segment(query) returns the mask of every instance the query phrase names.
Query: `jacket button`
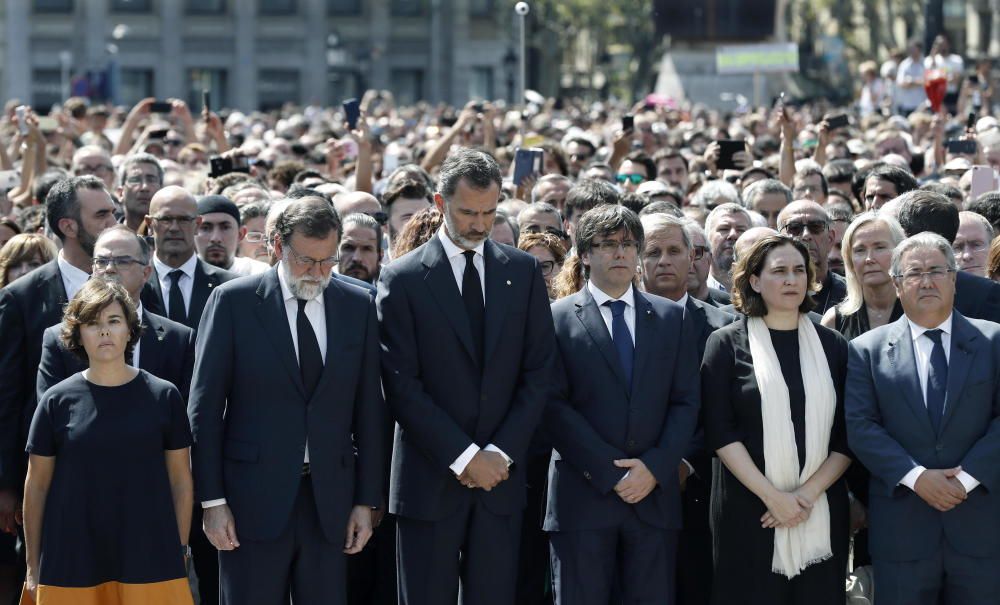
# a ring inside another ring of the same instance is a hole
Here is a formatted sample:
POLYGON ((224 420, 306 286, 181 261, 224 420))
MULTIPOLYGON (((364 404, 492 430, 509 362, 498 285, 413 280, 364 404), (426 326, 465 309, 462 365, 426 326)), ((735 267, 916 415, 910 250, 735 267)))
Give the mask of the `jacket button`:
POLYGON ((937 444, 935 449, 940 452, 941 451, 944 449, 942 444, 937 444))
POLYGON ((627 446, 630 448, 635 447, 636 444, 634 440, 630 440, 627 442, 627 446))
POLYGON ((591 479, 591 475, 589 472, 585 471, 583 474, 586 479, 589 480, 591 479))

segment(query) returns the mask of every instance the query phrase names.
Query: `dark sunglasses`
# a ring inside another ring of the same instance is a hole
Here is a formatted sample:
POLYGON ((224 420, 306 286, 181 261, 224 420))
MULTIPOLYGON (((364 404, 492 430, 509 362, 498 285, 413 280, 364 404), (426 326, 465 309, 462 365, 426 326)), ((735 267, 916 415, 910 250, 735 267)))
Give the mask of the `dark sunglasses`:
POLYGON ((794 237, 803 235, 806 229, 813 235, 818 235, 826 231, 828 225, 827 221, 817 220, 816 221, 800 222, 794 222, 786 224, 781 230, 786 233, 794 237))
POLYGON ((621 184, 623 184, 629 181, 634 185, 638 185, 642 183, 646 180, 644 176, 639 174, 616 174, 616 181, 621 184))

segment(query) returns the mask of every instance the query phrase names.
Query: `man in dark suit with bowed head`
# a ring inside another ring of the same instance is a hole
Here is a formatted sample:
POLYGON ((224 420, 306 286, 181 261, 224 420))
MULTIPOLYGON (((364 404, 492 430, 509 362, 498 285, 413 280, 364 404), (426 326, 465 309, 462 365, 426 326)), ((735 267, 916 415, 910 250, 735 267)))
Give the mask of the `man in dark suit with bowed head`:
POLYGON ((545 285, 538 263, 531 256, 489 240, 503 179, 496 161, 483 152, 460 147, 442 164, 435 201, 445 218, 443 228, 424 245, 382 269, 377 302, 381 326, 383 375, 388 404, 397 421, 390 487, 390 512, 397 515, 399 598, 403 605, 455 605, 461 583, 461 602, 470 605, 513 605, 521 515, 525 502, 525 456, 548 397, 554 349, 553 329, 545 285))
MULTIPOLYGON (((643 285, 646 292, 672 300, 683 306, 685 319, 690 323, 697 347, 698 361, 702 358, 707 340, 712 332, 734 321, 735 316, 689 295, 687 291, 687 278, 696 254, 703 254, 705 250, 693 251, 689 229, 690 221, 659 213, 641 217, 644 234, 644 247, 640 255, 643 285)), ((713 454, 705 449, 700 424, 678 468, 682 497, 683 526, 678 537, 677 580, 679 605, 708 604, 712 575, 712 538, 709 522, 713 454)))
POLYGON ((197 256, 195 244, 195 234, 201 222, 196 199, 182 187, 168 186, 156 192, 152 197, 146 222, 155 242, 154 273, 142 291, 141 300, 146 309, 189 327, 197 331, 203 310, 213 289, 237 276, 230 272, 208 264, 197 256))
POLYGON ((192 454, 196 492, 204 513, 204 532, 219 551, 221 602, 227 605, 275 605, 291 598, 298 605, 336 605, 346 603, 345 554, 359 553, 371 535, 373 510, 383 504, 386 463, 385 425, 388 421, 380 387, 377 319, 373 299, 367 291, 329 277, 336 262, 341 224, 332 206, 320 198, 294 200, 276 221, 274 248, 281 261, 271 271, 222 284, 209 298, 198 334, 196 364, 188 406, 194 441, 192 454))
MULTIPOLYGON (((131 364, 175 385, 186 400, 193 370, 195 338, 193 330, 150 312, 139 303, 138 311, 144 329, 140 340, 133 349, 131 364)), ((134 300, 138 300, 142 288, 152 271, 150 264, 151 251, 145 240, 123 225, 117 225, 102 232, 94 246, 94 276, 120 282, 134 300)), ((41 359, 38 368, 37 392, 38 400, 48 388, 87 367, 78 357, 64 348, 59 337, 61 322, 45 330, 41 359)))
MULTIPOLYGON (((550 532, 554 593, 557 605, 606 605, 612 596, 616 569, 624 603, 673 604, 676 596, 675 576, 677 537, 682 521, 678 467, 691 446, 699 411, 698 357, 691 321, 685 321, 683 306, 661 297, 636 291, 632 285, 643 244, 643 228, 637 216, 625 207, 607 205, 586 212, 578 222, 576 244, 588 283, 581 291, 552 304, 557 343, 553 396, 546 410, 544 428, 555 446, 550 467, 545 529, 550 532)), ((678 284, 684 283, 686 272, 678 275, 678 284)))
POLYGON ((881 605, 900 605, 948 603, 981 604, 995 603, 1000 589, 1000 499, 996 493, 1000 486, 1000 325, 963 316, 955 307, 957 264, 949 242, 935 233, 922 233, 904 240, 894 251, 890 269, 905 316, 850 341, 845 408, 850 447, 871 473, 869 501, 870 548, 874 567, 875 592, 881 605))
POLYGON ((0 290, 0 530, 13 534, 16 530, 14 514, 20 499, 27 462, 25 451, 28 429, 36 404, 36 381, 44 330, 62 320, 64 306, 89 278, 95 241, 101 231, 115 224, 114 204, 102 180, 92 175, 62 179, 54 185, 46 198, 47 220, 49 227, 62 243, 62 249, 56 259, 0 290))

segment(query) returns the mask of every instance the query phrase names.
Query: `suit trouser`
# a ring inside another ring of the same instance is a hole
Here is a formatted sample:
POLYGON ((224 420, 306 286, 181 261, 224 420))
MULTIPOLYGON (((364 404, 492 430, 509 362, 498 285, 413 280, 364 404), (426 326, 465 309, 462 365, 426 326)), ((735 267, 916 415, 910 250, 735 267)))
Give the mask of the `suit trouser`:
POLYGON ((384 517, 382 523, 375 529, 372 537, 362 552, 347 558, 347 599, 349 605, 397 605, 395 546, 396 532, 395 516, 387 513, 384 517))
POLYGON ((677 543, 677 531, 657 528, 643 522, 631 512, 626 521, 616 526, 603 529, 549 532, 552 557, 553 587, 556 605, 609 605, 617 573, 621 602, 631 605, 673 605, 675 601, 675 562, 677 543))
POLYGON ((518 563, 517 597, 516 601, 518 605, 552 605, 551 582, 549 570, 549 546, 547 532, 541 529, 546 502, 546 484, 551 451, 546 451, 544 455, 532 457, 528 459, 526 492, 527 504, 523 518, 518 563))
POLYGON ((202 510, 199 503, 195 503, 192 519, 189 541, 192 551, 192 558, 191 562, 198 579, 198 591, 201 605, 219 605, 219 580, 218 551, 207 538, 202 528, 202 510))
POLYGON ((678 535, 677 562, 678 605, 707 605, 710 600, 713 572, 713 539, 709 525, 711 477, 704 479, 692 475, 687 481, 685 490, 682 494, 683 520, 683 528, 678 535))
POLYGON ((455 605, 456 600, 463 605, 514 605, 515 597, 521 514, 495 515, 474 494, 453 514, 439 521, 421 521, 397 516, 397 564, 399 605, 455 605))
MULTIPOLYGON (((256 541, 241 538, 239 547, 232 551, 219 551, 221 600, 222 605, 285 605, 290 596, 295 605, 344 605, 346 601, 346 565, 343 543, 330 542, 325 538, 317 513, 311 478, 306 474, 301 481, 292 514, 287 525, 278 537, 272 540, 256 541)), ((345 532, 348 520, 344 519, 345 532)), ((235 529, 239 537, 239 526, 235 529)))
POLYGON ((942 540, 941 546, 931 558, 909 561, 889 561, 873 556, 875 594, 878 605, 993 605, 1000 602, 1000 557, 980 558, 961 555, 946 540, 942 540))

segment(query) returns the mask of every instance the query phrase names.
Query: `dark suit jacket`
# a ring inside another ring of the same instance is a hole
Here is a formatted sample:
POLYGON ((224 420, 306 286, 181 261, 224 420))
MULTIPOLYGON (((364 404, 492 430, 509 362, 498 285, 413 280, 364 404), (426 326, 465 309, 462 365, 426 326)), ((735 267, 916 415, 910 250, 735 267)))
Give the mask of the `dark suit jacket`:
POLYGON ((50 326, 60 322, 67 298, 57 261, 53 260, 0 290, 0 487, 21 491, 26 464, 25 447, 28 429, 37 402, 35 389, 37 370, 41 355, 43 331, 50 326))
MULTIPOLYGON (((188 396, 194 361, 195 333, 190 328, 144 310, 141 319, 144 329, 140 341, 139 367, 147 372, 176 386, 186 401, 188 396)), ((59 337, 62 323, 46 328, 44 333, 41 357, 37 372, 36 394, 39 401, 46 390, 70 376, 87 368, 87 364, 63 347, 59 337)))
MULTIPOLYGON (((194 281, 191 298, 188 308, 187 322, 183 324, 197 332, 200 320, 207 301, 214 288, 240 276, 209 264, 198 258, 195 270, 194 281)), ((140 295, 141 301, 145 309, 155 314, 168 317, 158 275, 155 270, 145 285, 140 295)))
POLYGON ((846 295, 846 281, 844 277, 829 270, 822 286, 818 293, 813 294, 813 298, 816 303, 816 307, 814 311, 821 316, 830 308, 842 302, 846 295))
POLYGON ((695 349, 689 345, 694 338, 681 306, 667 299, 635 291, 635 358, 632 385, 626 384, 620 361, 608 329, 587 287, 551 305, 558 349, 553 395, 545 414, 545 426, 555 449, 550 462, 548 496, 544 528, 549 531, 585 530, 615 526, 625 520, 632 509, 646 524, 665 529, 681 528, 681 506, 677 469, 694 433, 699 407, 698 362, 695 349), (623 502, 613 489, 626 473, 612 463, 615 459, 640 458, 660 483, 648 497, 633 506, 623 502))
POLYGON ((967 319, 957 311, 953 313, 946 405, 940 431, 935 434, 921 392, 910 331, 905 316, 889 325, 876 328, 850 342, 846 400, 846 413, 850 448, 871 472, 869 503, 870 545, 873 557, 899 561, 933 557, 940 550, 944 539, 958 552, 969 557, 1000 557, 1000 498, 996 495, 1000 482, 1000 326, 987 321, 967 319), (935 470, 959 466, 982 484, 950 512, 940 513, 899 481, 916 465, 935 470))
POLYGON ((477 498, 496 515, 512 515, 524 508, 526 453, 548 397, 554 349, 553 329, 546 288, 537 261, 527 253, 486 240, 485 247, 485 364, 481 366, 475 355, 471 328, 452 269, 437 235, 427 243, 383 268, 378 289, 378 306, 381 325, 383 377, 389 406, 398 423, 392 459, 390 512, 418 520, 435 521, 446 518, 470 498, 477 498), (509 478, 489 492, 462 487, 449 467, 473 442, 481 447, 493 444, 513 460, 509 478))
POLYGON ((956 275, 955 309, 968 318, 981 319, 1000 323, 1000 284, 988 279, 971 274, 960 270, 956 275))
POLYGON ((193 467, 198 501, 226 498, 234 515, 238 534, 254 540, 275 539, 287 525, 298 491, 307 439, 316 508, 325 537, 332 542, 343 541, 350 508, 358 504, 381 506, 386 452, 384 425, 387 417, 379 383, 378 336, 374 303, 368 292, 332 279, 324 292, 327 334, 327 351, 322 378, 311 397, 306 397, 276 269, 261 274, 242 278, 215 288, 206 306, 196 348, 196 361, 188 409, 194 438, 193 467))
POLYGON ((731 304, 731 297, 729 293, 715 288, 708 288, 708 298, 703 301, 710 305, 717 307, 720 307, 731 304))

